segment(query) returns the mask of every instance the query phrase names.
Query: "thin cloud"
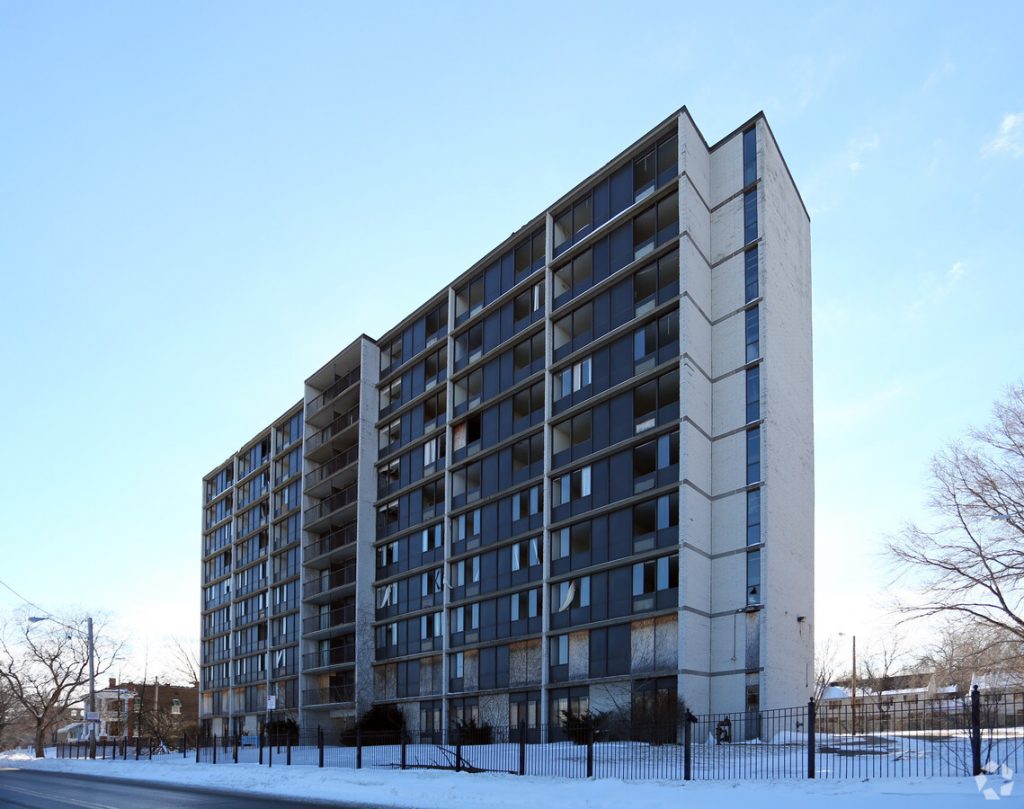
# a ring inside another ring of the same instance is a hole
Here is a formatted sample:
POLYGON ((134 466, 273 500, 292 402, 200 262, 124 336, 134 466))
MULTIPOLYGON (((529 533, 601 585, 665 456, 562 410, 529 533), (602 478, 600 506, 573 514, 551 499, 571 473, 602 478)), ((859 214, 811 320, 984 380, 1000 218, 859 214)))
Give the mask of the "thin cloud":
POLYGON ((872 132, 851 139, 847 144, 846 161, 849 171, 853 173, 858 173, 863 167, 863 160, 866 154, 877 150, 880 144, 880 139, 878 135, 872 132))
POLYGON ((919 318, 925 315, 927 311, 940 303, 949 296, 965 275, 967 268, 963 262, 957 261, 942 276, 937 278, 933 275, 926 275, 922 282, 923 290, 919 296, 911 302, 907 308, 907 316, 913 319, 919 318))
POLYGON ((982 154, 987 157, 1003 154, 1007 154, 1014 158, 1024 156, 1024 112, 1006 114, 1002 121, 997 134, 982 147, 982 154))
POLYGON ((923 88, 927 90, 932 88, 948 77, 954 74, 957 68, 956 64, 946 56, 942 65, 932 70, 926 79, 923 88))
POLYGON ((850 175, 856 175, 866 167, 868 155, 876 151, 881 146, 881 138, 874 130, 867 130, 860 134, 849 137, 845 144, 831 152, 818 168, 805 182, 803 186, 811 215, 816 216, 828 213, 841 206, 850 175))
POLYGON ((906 381, 898 381, 884 388, 878 389, 856 398, 849 399, 836 406, 823 408, 816 416, 816 426, 821 430, 838 429, 849 429, 854 425, 875 420, 883 416, 899 403, 906 400, 914 391, 913 386, 906 381))

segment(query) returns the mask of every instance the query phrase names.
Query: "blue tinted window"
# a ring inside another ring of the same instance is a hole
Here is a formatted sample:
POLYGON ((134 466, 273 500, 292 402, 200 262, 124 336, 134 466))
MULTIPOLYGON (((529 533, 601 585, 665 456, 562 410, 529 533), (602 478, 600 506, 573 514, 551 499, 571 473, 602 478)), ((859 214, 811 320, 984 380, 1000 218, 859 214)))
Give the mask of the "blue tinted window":
POLYGON ((755 545, 760 543, 761 504, 760 489, 754 489, 747 492, 747 545, 755 545))
POLYGON ((746 370, 746 423, 757 421, 760 417, 760 398, 759 367, 753 367, 746 370))
POLYGON ((745 265, 744 269, 745 277, 745 302, 748 303, 758 297, 759 293, 758 270, 758 250, 756 246, 745 253, 745 265))
POLYGON ((744 244, 756 241, 758 234, 757 209, 757 194, 756 190, 752 190, 745 193, 743 202, 744 212, 744 244))
POLYGON ((761 586, 760 553, 759 549, 747 553, 747 604, 761 604, 760 592, 761 586))
POLYGON ((760 427, 755 427, 748 430, 746 438, 747 471, 746 480, 747 484, 757 483, 761 478, 760 465, 760 427))
POLYGON ((743 144, 744 186, 750 185, 756 181, 756 130, 752 127, 743 133, 743 144))
POLYGON ((755 306, 745 311, 745 361, 750 362, 758 358, 759 354, 759 326, 758 307, 755 306))

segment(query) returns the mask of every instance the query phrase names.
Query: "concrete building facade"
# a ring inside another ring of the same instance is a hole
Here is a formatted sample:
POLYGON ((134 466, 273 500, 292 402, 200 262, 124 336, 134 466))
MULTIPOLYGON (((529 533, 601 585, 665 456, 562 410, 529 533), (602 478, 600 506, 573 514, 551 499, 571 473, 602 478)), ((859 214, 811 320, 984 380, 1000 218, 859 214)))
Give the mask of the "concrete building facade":
POLYGON ((680 698, 695 712, 747 712, 805 703, 813 684, 813 438, 809 218, 763 114, 709 147, 684 107, 550 206, 377 340, 362 335, 307 380, 303 400, 204 478, 203 723, 211 732, 252 730, 268 719, 266 697, 304 724, 346 724, 376 702, 398 705, 412 731, 427 735, 461 722, 557 727, 566 713, 623 711, 645 716, 680 698), (238 634, 265 621, 266 632, 238 634))

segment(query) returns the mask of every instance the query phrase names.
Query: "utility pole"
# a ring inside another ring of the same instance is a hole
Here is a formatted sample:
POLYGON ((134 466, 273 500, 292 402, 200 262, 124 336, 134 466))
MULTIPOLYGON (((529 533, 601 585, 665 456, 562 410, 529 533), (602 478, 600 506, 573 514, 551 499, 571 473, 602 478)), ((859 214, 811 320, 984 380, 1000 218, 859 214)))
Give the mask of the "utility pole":
MULTIPOLYGON (((93 620, 90 615, 87 619, 87 630, 89 661, 88 660, 89 680, 89 710, 94 715, 96 711, 95 690, 94 651, 93 620)), ((96 755, 96 743, 95 720, 90 720, 90 733, 89 754, 91 759, 95 759, 96 755)))
POLYGON ((855 736, 857 732, 857 673, 856 650, 856 636, 852 635, 852 663, 851 686, 851 713, 852 731, 855 736))

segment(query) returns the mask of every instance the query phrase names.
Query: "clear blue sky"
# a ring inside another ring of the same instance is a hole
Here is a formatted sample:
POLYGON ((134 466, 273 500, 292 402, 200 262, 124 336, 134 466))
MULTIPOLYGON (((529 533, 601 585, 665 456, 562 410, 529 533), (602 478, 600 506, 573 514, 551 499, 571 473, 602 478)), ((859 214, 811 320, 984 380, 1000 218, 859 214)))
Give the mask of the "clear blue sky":
MULTIPOLYGON (((991 401, 1020 376, 1024 342, 1020 215, 1024 207, 1024 67, 1019 40, 1024 8, 1016 3, 643 4, 601 3, 472 4, 7 2, 0 3, 0 394, 1 578, 49 610, 74 606, 112 612, 134 637, 134 655, 158 657, 165 635, 198 635, 200 477, 301 395, 301 381, 361 331, 377 336, 550 202, 684 103, 712 143, 763 108, 812 215, 817 456, 817 632, 873 631, 890 582, 879 552, 882 536, 922 513, 929 455, 943 443, 986 418, 991 401)), ((0 609, 17 606, 15 597, 0 591, 0 609)))

